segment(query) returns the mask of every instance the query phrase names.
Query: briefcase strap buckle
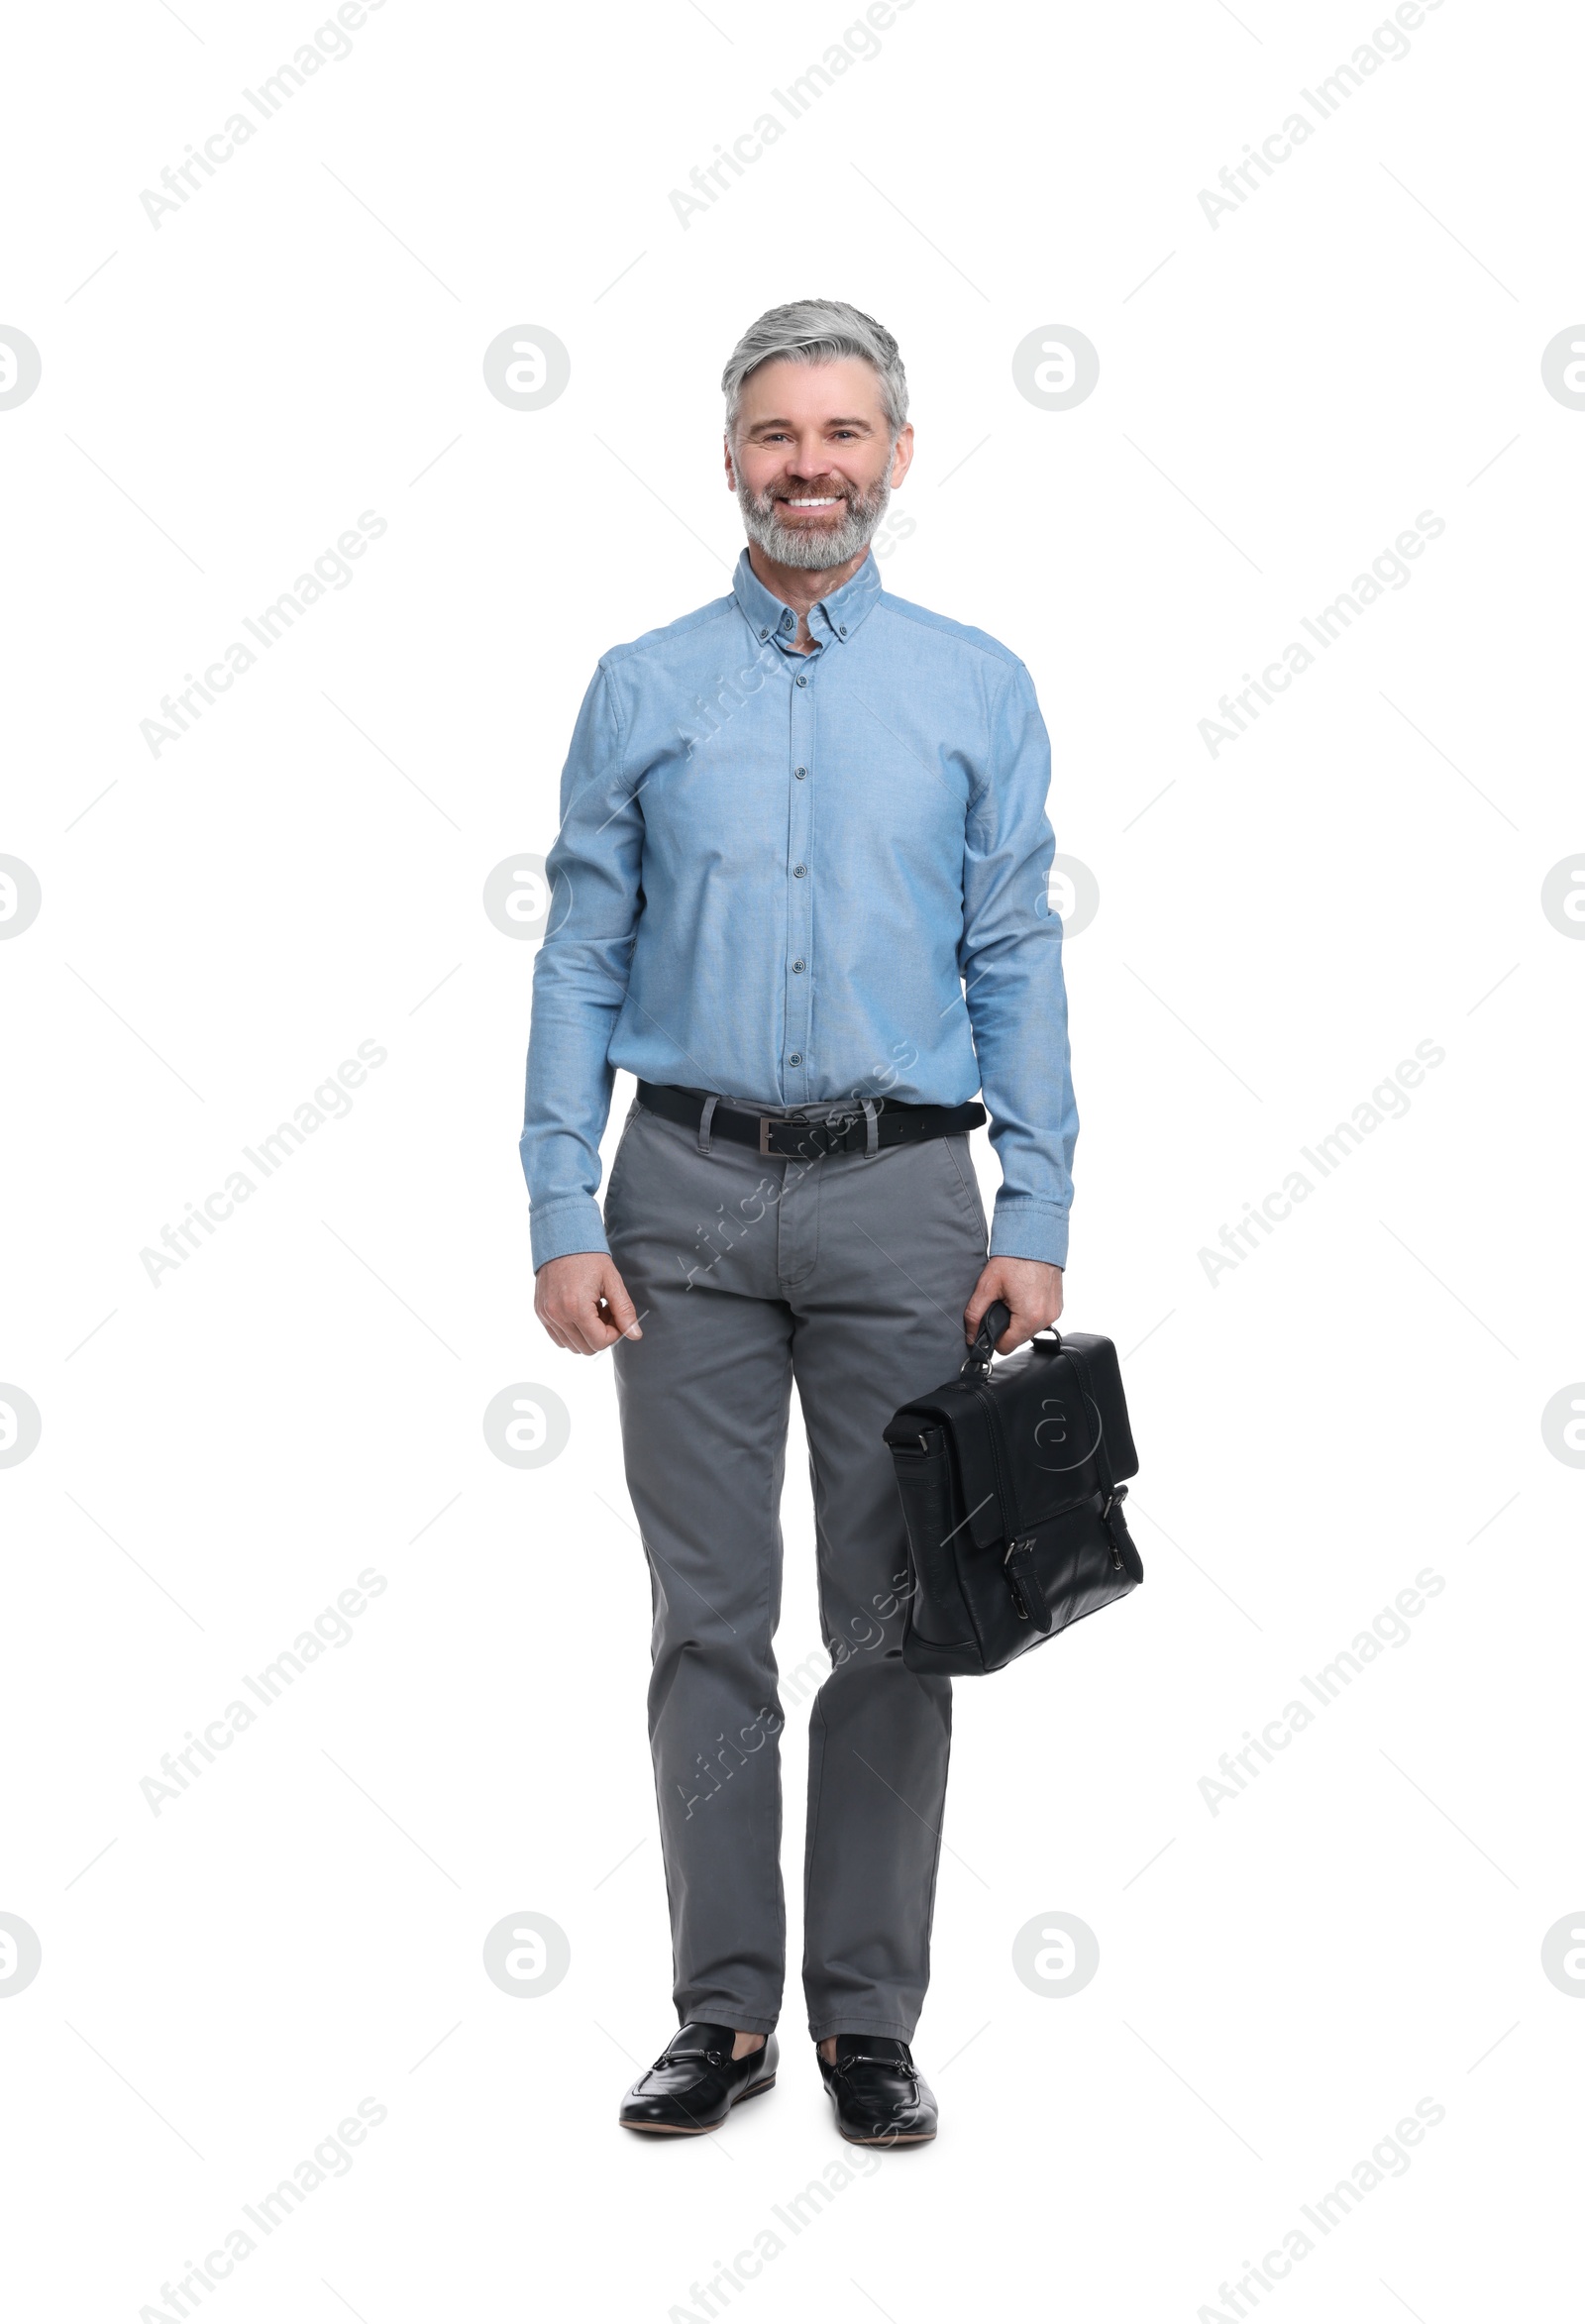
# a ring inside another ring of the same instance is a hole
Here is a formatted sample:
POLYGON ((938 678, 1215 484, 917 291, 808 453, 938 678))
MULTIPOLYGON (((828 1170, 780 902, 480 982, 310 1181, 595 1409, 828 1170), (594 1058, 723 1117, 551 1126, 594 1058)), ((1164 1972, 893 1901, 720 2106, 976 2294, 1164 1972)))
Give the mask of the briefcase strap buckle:
POLYGON ((1041 1592, 1039 1577, 1034 1565, 1035 1536, 1021 1536, 1010 1541, 1004 1561, 1015 1610, 1020 1620, 1028 1620, 1040 1633, 1049 1633, 1052 1626, 1052 1616, 1041 1592))
POLYGON ((1112 1512, 1128 1494, 1128 1487, 1124 1484, 1113 1486, 1109 1492, 1102 1511, 1102 1522, 1106 1528, 1110 1543, 1113 1570, 1122 1571, 1123 1563, 1120 1545, 1111 1522, 1112 1512))

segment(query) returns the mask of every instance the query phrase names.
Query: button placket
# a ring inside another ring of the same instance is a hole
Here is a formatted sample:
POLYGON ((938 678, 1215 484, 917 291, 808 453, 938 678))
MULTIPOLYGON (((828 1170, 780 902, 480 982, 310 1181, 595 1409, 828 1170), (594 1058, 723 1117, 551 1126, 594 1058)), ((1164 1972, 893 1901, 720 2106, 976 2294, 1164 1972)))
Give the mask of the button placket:
POLYGON ((787 889, 788 898, 788 952, 784 983, 789 1099, 793 1103, 807 1099, 809 1092, 810 1035, 812 1030, 813 798, 814 694, 805 670, 796 674, 791 696, 787 889))

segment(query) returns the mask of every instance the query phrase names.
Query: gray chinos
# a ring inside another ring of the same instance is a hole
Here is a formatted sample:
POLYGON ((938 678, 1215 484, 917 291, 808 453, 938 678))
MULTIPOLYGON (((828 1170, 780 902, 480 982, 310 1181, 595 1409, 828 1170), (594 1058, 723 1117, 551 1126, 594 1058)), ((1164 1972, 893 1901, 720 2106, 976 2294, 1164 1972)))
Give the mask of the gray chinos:
MULTIPOLYGON (((645 1332, 612 1348, 626 1477, 649 1562, 654 1618, 649 1722, 673 1936, 678 2016, 768 2033, 779 2018, 785 1963, 777 1659, 783 1545, 780 1516, 791 1387, 795 1379, 809 1446, 822 1633, 833 1663, 812 1704, 804 1876, 804 1990, 812 2038, 852 2032, 911 2040, 929 1975, 929 1940, 950 1744, 951 1681, 906 1670, 900 1656, 907 1552, 893 1463, 881 1431, 899 1404, 954 1375, 966 1352, 962 1314, 988 1255, 987 1219, 964 1133, 863 1153, 778 1159, 678 1123, 632 1102, 603 1204, 607 1239, 645 1332)), ((851 1109, 805 1106, 800 1115, 851 1109)))

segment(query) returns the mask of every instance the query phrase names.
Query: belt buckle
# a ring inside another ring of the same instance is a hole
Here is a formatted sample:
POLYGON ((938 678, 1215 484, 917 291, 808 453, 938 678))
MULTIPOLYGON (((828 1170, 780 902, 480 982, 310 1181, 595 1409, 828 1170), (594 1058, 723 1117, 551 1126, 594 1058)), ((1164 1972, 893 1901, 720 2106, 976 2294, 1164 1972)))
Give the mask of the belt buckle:
POLYGON ((796 1126, 805 1130, 823 1130, 826 1125, 823 1120, 811 1121, 794 1114, 763 1115, 757 1116, 759 1127, 759 1153, 774 1158, 794 1159, 790 1155, 784 1155, 770 1143, 770 1132, 777 1126, 796 1126))

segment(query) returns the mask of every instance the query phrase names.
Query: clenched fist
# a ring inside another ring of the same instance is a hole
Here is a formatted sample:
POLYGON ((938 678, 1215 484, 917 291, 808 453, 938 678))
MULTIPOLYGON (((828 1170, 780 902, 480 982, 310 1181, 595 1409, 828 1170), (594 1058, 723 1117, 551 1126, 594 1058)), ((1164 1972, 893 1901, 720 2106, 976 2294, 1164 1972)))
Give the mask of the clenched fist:
POLYGON ((589 1355, 603 1351, 619 1337, 643 1338, 636 1312, 609 1253, 570 1253, 542 1265, 536 1274, 535 1312, 555 1342, 574 1352, 589 1355))

